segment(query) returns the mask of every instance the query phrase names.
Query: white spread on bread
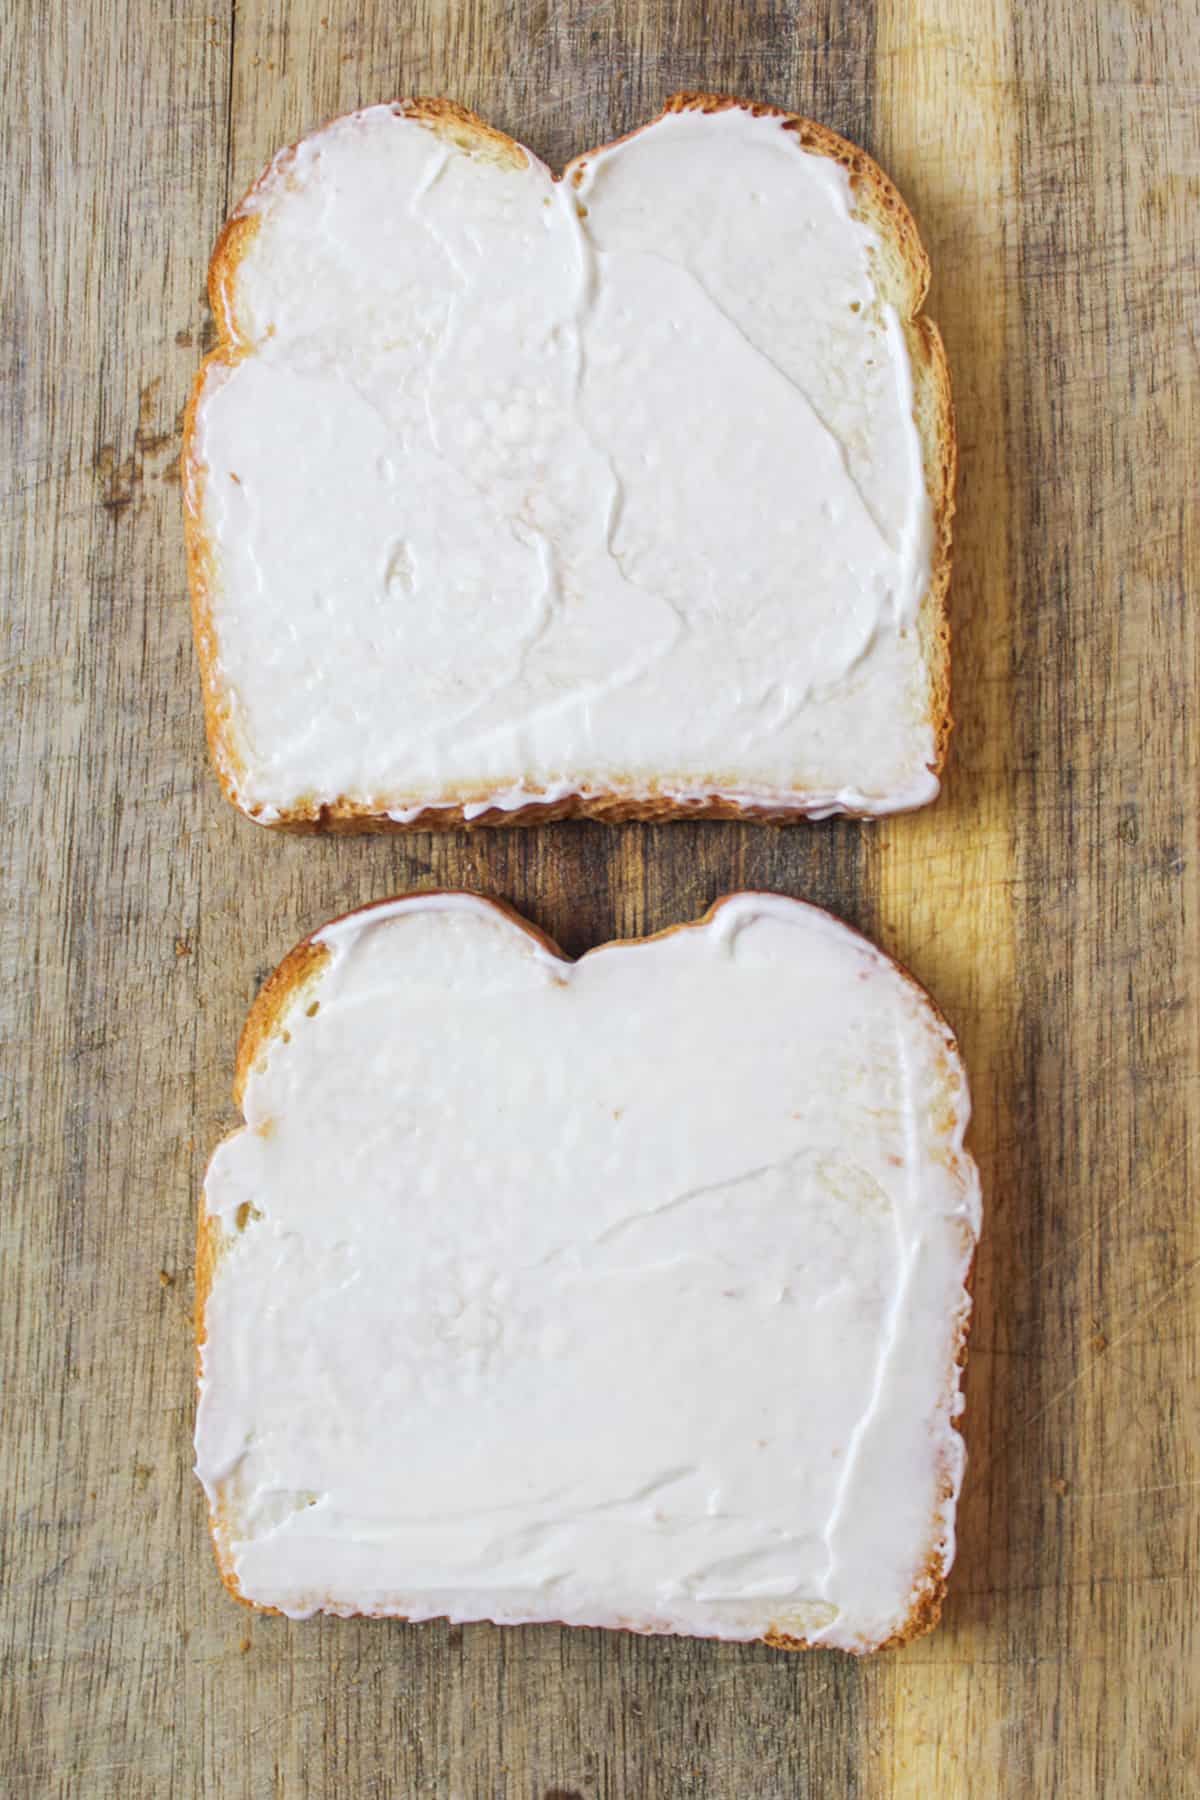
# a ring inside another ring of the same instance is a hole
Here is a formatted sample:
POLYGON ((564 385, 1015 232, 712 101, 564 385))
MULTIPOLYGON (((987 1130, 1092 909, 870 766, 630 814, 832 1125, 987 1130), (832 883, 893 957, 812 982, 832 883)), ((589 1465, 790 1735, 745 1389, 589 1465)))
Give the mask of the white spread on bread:
POLYGON ((781 897, 736 895, 697 926, 564 961, 486 900, 429 894, 364 909, 316 934, 329 956, 298 980, 244 1081, 245 1127, 221 1143, 208 1170, 205 1207, 222 1235, 205 1316, 196 1447, 225 1569, 245 1598, 300 1617, 315 1611, 585 1624, 743 1639, 775 1634, 863 1651, 907 1630, 952 1560, 954 1511, 962 1470, 958 1354, 970 1305, 964 1287, 979 1224, 977 1173, 962 1144, 969 1104, 954 1041, 922 991, 877 949, 819 910, 781 897))
POLYGON ((830 156, 806 152, 782 119, 741 110, 669 113, 630 138, 572 163, 559 182, 539 160, 464 150, 398 105, 343 118, 281 155, 239 211, 256 225, 226 268, 235 349, 209 364, 193 418, 187 495, 211 558, 212 671, 229 732, 224 774, 240 805, 263 820, 349 802, 409 822, 426 809, 464 805, 469 816, 574 794, 699 802, 713 795, 780 810, 884 812, 929 801, 937 791, 935 728, 918 616, 930 578, 932 531, 904 332, 876 282, 880 243, 856 212, 850 174, 830 156))

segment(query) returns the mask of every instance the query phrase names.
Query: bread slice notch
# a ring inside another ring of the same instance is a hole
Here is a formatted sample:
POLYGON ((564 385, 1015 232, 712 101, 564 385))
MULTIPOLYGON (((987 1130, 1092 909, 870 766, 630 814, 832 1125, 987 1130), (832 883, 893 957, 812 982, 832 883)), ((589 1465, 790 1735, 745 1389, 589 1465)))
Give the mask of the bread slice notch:
POLYGON ((952 1034, 923 990, 881 952, 820 909, 772 895, 735 894, 694 925, 592 951, 574 964, 509 909, 471 894, 426 892, 367 907, 318 931, 288 956, 255 1003, 238 1049, 236 1095, 246 1123, 218 1146, 208 1169, 199 1231, 197 1456, 223 1581, 237 1598, 275 1612, 564 1623, 863 1652, 907 1640, 934 1624, 954 1552, 954 1513, 965 1461, 957 1424, 980 1193, 963 1137, 970 1109, 952 1034))
POLYGON ((864 152, 803 117, 706 94, 679 94, 640 132, 577 158, 558 179, 529 152, 449 101, 407 101, 340 118, 276 157, 231 218, 214 251, 209 288, 221 342, 198 375, 185 432, 185 511, 194 617, 211 753, 225 793, 256 821, 302 830, 419 828, 555 818, 798 817, 895 812, 935 797, 950 725, 946 609, 955 464, 953 417, 942 340, 921 311, 929 268, 911 217, 891 183, 864 152))

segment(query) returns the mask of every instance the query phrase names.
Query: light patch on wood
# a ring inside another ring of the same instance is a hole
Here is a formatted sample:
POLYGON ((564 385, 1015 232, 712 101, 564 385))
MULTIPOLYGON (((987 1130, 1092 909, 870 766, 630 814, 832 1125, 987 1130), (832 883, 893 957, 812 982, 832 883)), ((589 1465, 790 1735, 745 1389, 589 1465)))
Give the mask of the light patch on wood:
MULTIPOLYGON (((1016 587, 1010 553, 1011 479, 1006 430, 1012 338, 1013 210, 1018 186, 1009 20, 1006 0, 936 0, 915 10, 902 0, 886 0, 877 13, 876 148, 913 210, 934 271, 926 307, 947 341, 961 456, 950 611, 952 630, 952 710, 957 722, 938 803, 922 813, 881 823, 868 862, 878 896, 879 936, 887 948, 931 986, 960 1039, 973 1095, 971 1142, 984 1185, 984 1244, 976 1269, 974 1329, 994 1341, 993 1294, 987 1243, 989 1204, 1001 1189, 1001 1158, 1012 1131, 1011 1047, 1017 1030, 1019 994, 1014 886, 1012 618, 1016 587)), ((1007 1672, 970 1669, 977 1629, 955 1591, 979 1578, 987 1442, 993 1427, 988 1393, 989 1363, 968 1359, 966 1433, 969 1455, 959 1526, 959 1560, 933 1650, 924 1657, 918 1647, 873 1669, 867 1683, 868 1742, 881 1746, 866 1792, 898 1800, 963 1793, 979 1750, 980 1719, 965 1698, 985 1693, 998 1706, 1007 1672), (951 1673, 957 1704, 931 1682, 926 1660, 942 1664, 947 1655, 965 1658, 951 1673)))

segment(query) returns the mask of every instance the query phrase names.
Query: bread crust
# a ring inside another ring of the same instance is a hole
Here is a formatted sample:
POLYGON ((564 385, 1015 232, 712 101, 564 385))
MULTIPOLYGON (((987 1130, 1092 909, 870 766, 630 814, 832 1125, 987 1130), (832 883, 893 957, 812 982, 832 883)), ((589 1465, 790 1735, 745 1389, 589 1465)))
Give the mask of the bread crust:
MULTIPOLYGON (((287 832, 398 832, 541 823, 566 818, 649 822, 683 818, 752 820, 787 825, 819 816, 824 809, 815 804, 782 809, 711 794, 692 800, 665 792, 637 799, 613 793, 576 793, 549 801, 531 800, 515 809, 487 805, 489 792, 463 793, 456 804, 428 806, 401 820, 348 797, 263 817, 238 799, 237 778, 243 768, 229 696, 222 690, 213 604, 216 581, 213 553, 202 526, 204 467, 197 453, 197 412, 212 369, 234 366, 251 348, 236 316, 236 273, 258 229, 257 195, 286 172, 299 147, 296 143, 276 155, 231 215, 218 238, 209 267, 208 290, 219 341, 197 372, 185 416, 181 468, 189 583, 208 744, 219 783, 230 802, 260 823, 287 832)), ((941 775, 953 724, 950 708, 950 629, 947 609, 957 466, 957 438, 947 359, 939 328, 921 312, 930 279, 930 265, 911 212, 891 180, 867 153, 820 123, 781 108, 701 91, 672 94, 654 119, 611 143, 625 143, 670 114, 692 111, 708 114, 734 109, 781 120, 805 152, 831 157, 848 171, 859 217, 874 228, 890 254, 886 273, 876 266, 877 285, 900 319, 912 365, 914 415, 921 442, 924 477, 934 513, 930 579, 916 624, 929 677, 927 717, 935 738, 930 772, 941 775)), ((452 100, 424 97, 393 103, 393 110, 470 153, 524 168, 530 159, 524 147, 452 100)), ((609 143, 577 156, 555 180, 573 174, 609 143)), ((838 808, 850 817, 872 818, 873 812, 838 808)))
MULTIPOLYGON (((755 896, 756 890, 744 890, 719 897, 701 916, 637 938, 614 940, 587 950, 578 960, 567 955, 549 935, 526 919, 510 903, 466 890, 414 889, 356 908, 324 923, 292 949, 259 990, 241 1033, 236 1056, 233 1097, 241 1112, 249 1073, 276 1036, 286 1039, 286 1022, 293 1009, 316 986, 332 952, 318 940, 331 926, 394 906, 399 901, 455 896, 471 898, 519 929, 544 952, 567 965, 619 944, 623 948, 657 941, 682 932, 705 928, 730 901, 755 896)), ((881 1644, 853 1656, 900 1647, 933 1630, 940 1618, 948 1574, 938 1547, 933 1544, 914 1584, 911 1608, 901 1628, 881 1644)), ((199 1400, 202 1371, 201 1352, 207 1336, 206 1308, 223 1245, 220 1223, 206 1212, 202 1187, 198 1210, 194 1314, 196 1387, 199 1400)), ((254 1611, 283 1616, 278 1608, 251 1600, 241 1592, 232 1558, 230 1525, 221 1508, 208 1505, 209 1522, 220 1578, 231 1596, 254 1611)), ((850 925, 836 921, 894 967, 938 1023, 954 1036, 941 1008, 915 975, 850 925)), ((947 1380, 956 1386, 967 1361, 970 1315, 961 1320, 947 1380)), ((838 1648, 772 1631, 758 1641, 783 1651, 838 1648)), ((948 1466, 942 1470, 939 1504, 953 1493, 953 1478, 948 1466)), ((244 1122, 220 1141, 213 1154, 248 1126, 244 1122)), ((975 1255, 974 1245, 964 1284, 970 1292, 975 1255)), ((805 901, 793 901, 825 917, 828 911, 805 901)), ((951 1418, 951 1428, 961 1436, 961 1413, 951 1418)))

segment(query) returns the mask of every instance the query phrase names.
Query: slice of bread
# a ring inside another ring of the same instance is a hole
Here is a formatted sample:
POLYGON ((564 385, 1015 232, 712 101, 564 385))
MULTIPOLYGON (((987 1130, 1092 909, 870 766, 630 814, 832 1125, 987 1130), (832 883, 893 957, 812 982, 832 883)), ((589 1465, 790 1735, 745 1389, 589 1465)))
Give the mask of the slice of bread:
POLYGON ((561 180, 522 147, 445 100, 382 105, 336 121, 278 155, 230 219, 213 256, 209 287, 221 342, 199 374, 185 429, 185 501, 195 622, 212 754, 225 792, 253 819, 294 828, 381 829, 586 815, 604 817, 873 815, 921 805, 936 795, 949 727, 946 615, 955 449, 947 370, 938 331, 920 312, 930 273, 912 219, 892 184, 863 152, 808 119, 715 96, 678 94, 651 125, 569 164, 561 180))
POLYGON ((963 1143, 969 1103, 954 1040, 926 993, 879 950, 817 908, 779 897, 745 893, 720 902, 697 925, 595 950, 574 964, 508 909, 469 894, 424 893, 367 907, 321 930, 294 950, 260 993, 241 1039, 235 1093, 246 1123, 220 1144, 208 1168, 199 1235, 197 1472, 205 1485, 221 1577, 234 1595, 267 1611, 585 1625, 865 1651, 908 1639, 935 1623, 952 1552, 963 1452, 957 1424, 979 1206, 977 1174, 963 1143))

